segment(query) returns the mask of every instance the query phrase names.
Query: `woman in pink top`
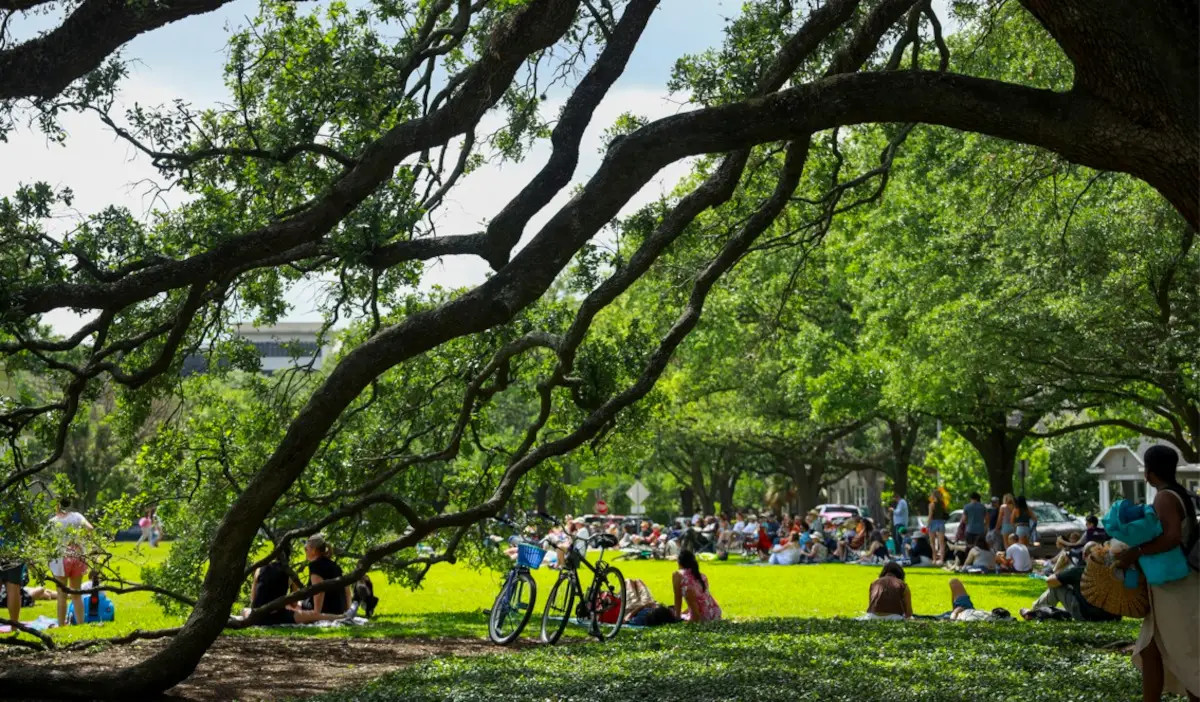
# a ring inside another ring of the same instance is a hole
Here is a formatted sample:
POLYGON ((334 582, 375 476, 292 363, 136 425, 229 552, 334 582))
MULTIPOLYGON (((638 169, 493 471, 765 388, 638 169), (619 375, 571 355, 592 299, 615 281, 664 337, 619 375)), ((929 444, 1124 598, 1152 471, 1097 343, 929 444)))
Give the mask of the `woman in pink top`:
POLYGON ((680 551, 677 560, 679 568, 672 576, 674 595, 673 613, 682 620, 702 622, 715 621, 721 619, 721 609, 709 590, 707 577, 701 574, 695 555, 689 549, 680 551), (682 605, 685 600, 687 604, 687 612, 682 612, 682 605))

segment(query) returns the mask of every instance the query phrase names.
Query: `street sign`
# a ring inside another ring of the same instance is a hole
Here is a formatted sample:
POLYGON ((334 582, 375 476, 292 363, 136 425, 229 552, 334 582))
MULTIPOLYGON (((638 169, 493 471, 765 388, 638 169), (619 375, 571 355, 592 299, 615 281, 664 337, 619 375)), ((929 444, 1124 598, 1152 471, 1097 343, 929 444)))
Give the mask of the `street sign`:
POLYGON ((643 502, 649 497, 650 492, 640 481, 636 481, 626 493, 632 503, 631 514, 641 514, 645 512, 643 502))
POLYGON ((603 515, 608 513, 608 506, 606 501, 602 499, 597 499, 595 506, 595 510, 597 514, 603 515))

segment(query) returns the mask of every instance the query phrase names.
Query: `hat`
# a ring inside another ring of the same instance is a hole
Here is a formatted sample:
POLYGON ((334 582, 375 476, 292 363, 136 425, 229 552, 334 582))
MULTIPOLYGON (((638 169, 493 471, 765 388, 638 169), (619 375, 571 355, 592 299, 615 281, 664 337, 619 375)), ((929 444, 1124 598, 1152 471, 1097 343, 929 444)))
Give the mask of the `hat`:
POLYGON ((1115 568, 1110 554, 1115 553, 1111 546, 1107 549, 1101 548, 1092 548, 1086 559, 1086 566, 1081 582, 1081 593, 1087 602, 1110 613, 1133 618, 1143 618, 1149 613, 1150 605, 1144 577, 1139 574, 1138 586, 1130 588, 1125 586, 1124 573, 1115 568))
POLYGON ((993 495, 991 498, 991 502, 995 503, 999 503, 1000 501, 1000 497, 998 496, 993 495))

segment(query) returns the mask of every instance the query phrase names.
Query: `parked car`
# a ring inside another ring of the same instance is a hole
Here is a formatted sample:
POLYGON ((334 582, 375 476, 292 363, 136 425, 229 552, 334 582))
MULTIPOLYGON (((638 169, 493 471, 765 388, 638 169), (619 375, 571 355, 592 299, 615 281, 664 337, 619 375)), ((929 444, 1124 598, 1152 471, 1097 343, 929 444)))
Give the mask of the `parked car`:
MULTIPOLYGON (((1067 538, 1074 534, 1082 533, 1087 528, 1083 519, 1071 516, 1052 503, 1036 501, 1028 501, 1029 506, 1037 518, 1036 533, 1032 541, 1030 551, 1033 558, 1050 558, 1058 552, 1056 544, 1059 537, 1067 538)), ((960 509, 951 512, 947 518, 945 530, 947 544, 954 545, 959 524, 964 512, 960 509)))

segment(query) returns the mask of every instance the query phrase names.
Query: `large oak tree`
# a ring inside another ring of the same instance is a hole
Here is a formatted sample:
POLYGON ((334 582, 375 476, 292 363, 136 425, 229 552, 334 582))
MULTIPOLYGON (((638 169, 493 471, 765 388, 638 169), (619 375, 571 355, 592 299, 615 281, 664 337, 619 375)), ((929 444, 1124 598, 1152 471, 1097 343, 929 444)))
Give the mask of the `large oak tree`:
MULTIPOLYGON (((946 70, 940 24, 928 2, 913 0, 833 0, 804 7, 785 1, 760 5, 763 31, 732 52, 728 85, 698 107, 615 136, 593 176, 535 232, 528 224, 572 178, 584 129, 637 46, 658 0, 618 2, 573 0, 373 2, 369 12, 335 11, 320 21, 289 6, 267 6, 255 29, 232 38, 228 73, 232 106, 220 111, 112 114, 112 92, 123 71, 112 53, 133 37, 222 3, 82 0, 56 29, 23 43, 0 45, 0 115, 10 119, 32 112, 48 127, 66 110, 90 113, 154 160, 166 177, 194 198, 148 224, 107 210, 63 238, 45 235, 45 221, 59 195, 42 186, 25 189, 0 206, 0 347, 6 370, 52 378, 61 392, 52 398, 13 398, 0 415, 9 447, 0 488, 13 495, 58 459, 74 420, 104 380, 125 388, 130 403, 173 389, 184 353, 226 343, 230 306, 278 316, 278 289, 303 276, 326 275, 338 281, 331 312, 364 309, 366 321, 332 368, 280 409, 282 425, 259 461, 239 477, 206 541, 206 568, 186 624, 154 656, 118 671, 7 667, 0 675, 2 695, 135 698, 164 690, 184 678, 228 623, 260 528, 276 511, 309 499, 326 516, 280 534, 275 546, 372 509, 386 509, 401 525, 365 550, 346 577, 323 582, 319 590, 342 586, 386 558, 418 565, 453 558, 467 527, 502 509, 526 473, 604 433, 625 409, 644 396, 698 320, 709 292, 773 224, 802 184, 814 134, 864 123, 931 123, 1030 144, 1093 168, 1129 173, 1156 188, 1194 229, 1198 221, 1198 16, 1195 2, 1026 0, 1022 5, 1056 42, 1075 69, 1070 90, 1052 90, 946 70), (687 234, 698 215, 731 200, 750 166, 774 182, 725 232, 659 338, 601 393, 580 379, 595 319, 687 234), (422 364, 446 364, 477 341, 475 361, 440 375, 459 397, 441 446, 416 442, 415 428, 384 459, 368 461, 351 488, 314 496, 296 485, 388 385, 422 364), (662 167, 702 153, 715 156, 690 190, 674 199, 616 268, 580 300, 568 317, 537 314, 536 307, 571 260, 662 167), (514 364, 535 357, 549 362, 527 366, 527 422, 478 497, 428 506, 398 487, 408 476, 461 456, 479 410, 506 393, 514 364), (529 138, 547 137, 552 152, 536 176, 478 232, 437 232, 428 217, 475 159, 481 118, 503 107, 509 119, 490 145, 512 157, 529 138), (408 305, 396 291, 420 272, 420 262, 447 255, 478 256, 495 270, 487 281, 462 293, 408 305), (545 80, 568 81, 571 92, 553 126, 536 124, 535 107, 545 80), (62 309, 81 310, 90 320, 70 338, 56 338, 38 324, 41 314, 62 309), (434 557, 414 555, 419 540, 450 533, 434 557), (34 436, 50 448, 40 455, 24 452, 34 436)), ((0 4, 4 15, 54 4, 18 0, 0 4)))

